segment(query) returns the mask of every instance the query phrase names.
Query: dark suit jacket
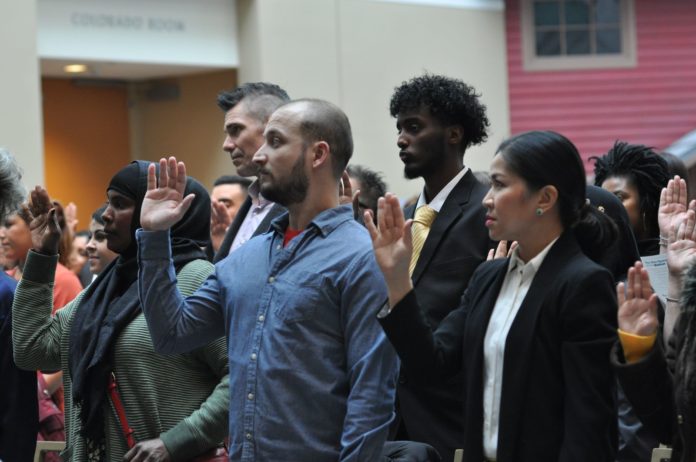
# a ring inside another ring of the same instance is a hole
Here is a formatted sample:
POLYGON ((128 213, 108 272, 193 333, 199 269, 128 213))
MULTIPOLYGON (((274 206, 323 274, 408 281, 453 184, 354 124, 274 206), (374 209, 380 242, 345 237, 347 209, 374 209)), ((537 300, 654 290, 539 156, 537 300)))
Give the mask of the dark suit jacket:
MULTIPOLYGON (((222 243, 218 251, 213 258, 213 263, 216 263, 228 256, 233 242, 240 228, 252 205, 251 197, 247 196, 245 200, 227 231, 222 243)), ((252 237, 267 232, 270 228, 271 221, 287 210, 286 208, 278 204, 273 204, 271 209, 254 232, 252 237)))
MULTIPOLYGON (((500 414, 497 458, 498 462, 608 462, 614 460, 617 443, 617 422, 614 393, 614 377, 609 361, 609 352, 616 339, 616 303, 611 274, 583 255, 572 233, 563 234, 550 250, 538 271, 514 321, 506 340, 500 414)), ((465 379, 461 395, 464 399, 464 435, 460 443, 467 461, 483 461, 483 407, 484 341, 489 320, 508 267, 508 258, 481 264, 472 278, 460 306, 443 320, 436 332, 432 332, 419 308, 420 296, 416 290, 403 299, 382 322, 387 335, 397 350, 408 376, 424 381, 437 381, 462 371, 465 379)))
MULTIPOLYGON (((434 328, 453 310, 457 307, 472 274, 479 264, 485 260, 488 251, 494 244, 489 238, 485 224, 485 210, 481 201, 489 189, 476 180, 470 170, 459 182, 448 196, 432 225, 412 277, 415 290, 428 322, 434 328)), ((405 426, 408 439, 429 443, 438 450, 444 460, 452 460, 454 450, 461 441, 463 431, 461 377, 456 377, 444 382, 426 385, 413 382, 402 373, 398 387, 398 406, 399 424, 405 426)), ((415 210, 415 205, 405 210, 406 218, 412 218, 415 210)))

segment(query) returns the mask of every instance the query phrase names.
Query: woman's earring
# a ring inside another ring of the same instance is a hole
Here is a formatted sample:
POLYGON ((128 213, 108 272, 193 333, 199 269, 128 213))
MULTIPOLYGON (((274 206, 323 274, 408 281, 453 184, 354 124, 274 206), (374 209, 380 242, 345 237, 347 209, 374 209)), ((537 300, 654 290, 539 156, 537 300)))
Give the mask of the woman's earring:
POLYGON ((536 209, 535 212, 537 216, 541 216, 543 213, 543 209, 539 207, 539 208, 536 209))

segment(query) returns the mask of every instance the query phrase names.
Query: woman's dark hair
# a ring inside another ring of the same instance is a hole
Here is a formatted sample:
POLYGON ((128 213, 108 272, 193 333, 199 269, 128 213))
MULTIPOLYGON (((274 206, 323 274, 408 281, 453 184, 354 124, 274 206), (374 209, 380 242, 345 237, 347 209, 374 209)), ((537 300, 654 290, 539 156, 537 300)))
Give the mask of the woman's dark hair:
POLYGON ((105 225, 105 223, 102 217, 102 216, 106 209, 108 205, 107 203, 103 203, 99 208, 95 210, 91 216, 92 219, 99 224, 103 226, 105 225))
POLYGON ((659 228, 657 220, 660 196, 662 188, 666 187, 669 180, 668 165, 664 158, 647 146, 630 144, 622 141, 616 141, 613 147, 604 155, 600 157, 591 157, 590 160, 595 160, 595 185, 600 186, 610 177, 621 177, 626 178, 628 182, 638 190, 640 211, 643 218, 645 230, 647 237, 659 237, 659 228))
POLYGON ((628 269, 641 257, 639 251, 626 209, 616 195, 595 185, 586 185, 587 197, 593 207, 611 219, 615 223, 617 230, 617 238, 603 254, 598 262, 612 273, 616 282, 625 280, 628 269))
POLYGON ((551 131, 530 131, 512 137, 502 143, 497 151, 505 161, 509 169, 522 178, 531 191, 536 191, 547 185, 554 186, 558 192, 557 202, 560 219, 564 229, 573 229, 584 253, 597 262, 605 249, 609 247, 617 235, 615 225, 610 219, 590 205, 586 199, 586 191, 585 170, 579 154, 572 142, 562 135, 551 131))

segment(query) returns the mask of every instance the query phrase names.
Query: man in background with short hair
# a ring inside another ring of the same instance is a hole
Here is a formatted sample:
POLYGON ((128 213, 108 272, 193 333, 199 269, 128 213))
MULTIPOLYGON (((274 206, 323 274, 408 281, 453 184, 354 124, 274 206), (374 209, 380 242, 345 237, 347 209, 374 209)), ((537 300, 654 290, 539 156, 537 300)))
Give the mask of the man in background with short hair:
MULTIPOLYGON (((251 159, 263 143, 263 132, 270 115, 279 107, 290 100, 285 90, 274 84, 263 82, 244 83, 232 91, 223 91, 218 95, 217 104, 225 113, 224 128, 226 135, 223 145, 223 150, 228 153, 237 170, 237 174, 243 177, 256 177, 259 167, 251 159)), ((248 188, 248 195, 231 223, 212 261, 217 263, 240 247, 252 237, 265 232, 269 229, 271 221, 282 213, 286 209, 263 197, 255 180, 248 188)), ((218 226, 216 222, 212 226, 218 226)))
POLYGON ((224 175, 215 180, 211 193, 211 244, 214 252, 218 251, 228 229, 248 195, 248 187, 253 183, 251 179, 242 177, 237 175, 224 175))
POLYGON ((387 190, 387 186, 381 174, 362 165, 350 164, 346 169, 351 185, 351 190, 354 192, 359 191, 357 202, 359 213, 358 220, 362 220, 366 210, 371 210, 375 221, 377 217, 377 205, 378 199, 386 194, 387 190))

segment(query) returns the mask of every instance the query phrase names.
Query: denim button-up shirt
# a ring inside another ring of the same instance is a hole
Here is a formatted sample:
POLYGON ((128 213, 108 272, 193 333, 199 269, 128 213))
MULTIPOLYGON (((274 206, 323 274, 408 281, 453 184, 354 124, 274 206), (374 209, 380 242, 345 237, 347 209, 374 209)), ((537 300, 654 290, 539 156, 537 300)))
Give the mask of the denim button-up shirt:
POLYGON ((170 259, 167 233, 138 231, 140 297, 156 349, 161 352, 176 353, 192 350, 225 333, 228 340, 230 383, 230 459, 246 461, 378 461, 393 412, 397 359, 375 316, 387 297, 385 283, 375 260, 367 231, 353 220, 350 206, 342 206, 321 212, 304 231, 283 248, 283 235, 288 223, 287 214, 278 218, 268 233, 253 239, 216 265, 216 271, 196 293, 183 300, 176 290, 174 272, 170 259))

